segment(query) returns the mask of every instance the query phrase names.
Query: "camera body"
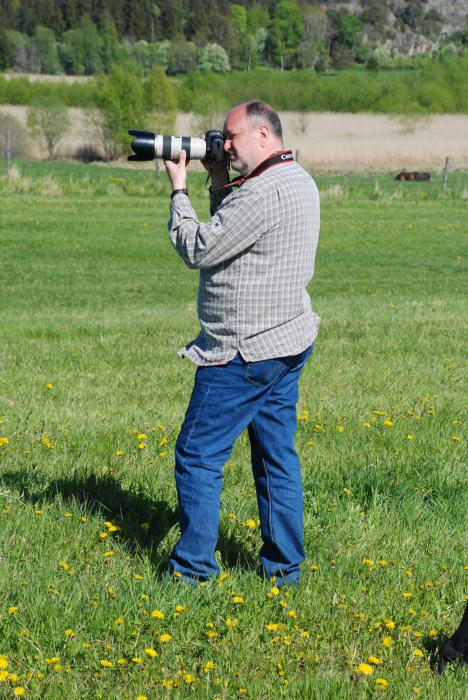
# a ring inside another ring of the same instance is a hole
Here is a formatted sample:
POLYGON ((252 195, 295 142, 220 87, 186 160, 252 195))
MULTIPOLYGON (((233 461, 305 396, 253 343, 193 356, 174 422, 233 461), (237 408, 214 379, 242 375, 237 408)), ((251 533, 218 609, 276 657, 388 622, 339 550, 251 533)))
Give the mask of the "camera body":
POLYGON ((228 163, 227 155, 224 151, 225 136, 221 131, 211 130, 206 132, 204 138, 197 138, 184 136, 180 137, 174 136, 158 135, 150 132, 135 130, 128 130, 129 134, 134 137, 131 146, 134 153, 127 159, 131 161, 148 161, 157 158, 168 160, 178 160, 181 149, 187 152, 187 160, 194 159, 204 160, 211 164, 222 162, 228 163))

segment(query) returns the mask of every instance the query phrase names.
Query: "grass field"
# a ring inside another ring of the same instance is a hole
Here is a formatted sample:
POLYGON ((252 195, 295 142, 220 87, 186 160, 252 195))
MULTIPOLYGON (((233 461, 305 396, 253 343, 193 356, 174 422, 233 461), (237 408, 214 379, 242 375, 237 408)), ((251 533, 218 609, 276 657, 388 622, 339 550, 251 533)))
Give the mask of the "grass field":
MULTIPOLYGON (((466 672, 452 669, 439 679, 431 670, 431 654, 460 621, 467 589, 466 525, 467 489, 465 410, 467 188, 468 173, 452 172, 445 195, 437 173, 429 183, 397 183, 388 175, 319 177, 323 223, 311 295, 322 324, 314 355, 302 377, 297 444, 303 463, 307 559, 300 588, 280 592, 254 575, 260 535, 246 438, 241 437, 225 470, 219 550, 223 573, 214 586, 189 588, 164 575, 168 554, 177 537, 176 495, 172 472, 172 450, 190 392, 194 367, 176 356, 176 350, 197 333, 195 302, 198 274, 183 267, 167 238, 168 185, 150 173, 91 166, 18 162, 9 176, 0 173, 1 238, 0 459, 0 697, 123 699, 172 697, 274 699, 279 698, 466 698, 466 672)), ((202 176, 194 174, 189 184, 195 206, 203 217, 208 211, 202 176)))

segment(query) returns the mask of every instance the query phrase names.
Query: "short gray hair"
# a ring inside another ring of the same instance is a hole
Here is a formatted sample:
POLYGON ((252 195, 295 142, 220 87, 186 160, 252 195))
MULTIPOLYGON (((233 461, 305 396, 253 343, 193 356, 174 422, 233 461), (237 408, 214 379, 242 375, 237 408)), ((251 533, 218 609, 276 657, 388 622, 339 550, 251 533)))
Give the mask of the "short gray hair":
POLYGON ((248 119, 253 121, 262 120, 268 124, 275 136, 282 140, 282 127, 280 119, 277 112, 269 104, 259 100, 251 100, 239 103, 245 107, 246 115, 248 119))

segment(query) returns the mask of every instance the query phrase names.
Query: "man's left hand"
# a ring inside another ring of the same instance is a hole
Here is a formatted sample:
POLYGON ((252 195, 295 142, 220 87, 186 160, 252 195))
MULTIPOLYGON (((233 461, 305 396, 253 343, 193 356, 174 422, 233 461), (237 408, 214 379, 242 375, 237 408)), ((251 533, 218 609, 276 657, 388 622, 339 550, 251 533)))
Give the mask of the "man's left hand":
POLYGON ((178 161, 172 160, 166 160, 164 161, 167 173, 172 186, 172 190, 181 189, 185 189, 186 187, 187 172, 186 157, 186 151, 181 150, 178 161))

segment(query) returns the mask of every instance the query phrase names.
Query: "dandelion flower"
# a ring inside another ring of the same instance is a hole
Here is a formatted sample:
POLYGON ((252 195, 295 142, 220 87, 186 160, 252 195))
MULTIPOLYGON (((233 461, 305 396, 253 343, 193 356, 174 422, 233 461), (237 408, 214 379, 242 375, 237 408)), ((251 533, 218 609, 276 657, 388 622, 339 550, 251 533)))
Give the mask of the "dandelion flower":
POLYGON ((372 656, 372 655, 368 657, 368 662, 374 665, 378 665, 382 663, 383 661, 384 660, 380 657, 372 656))
POLYGON ((8 668, 8 660, 6 656, 4 655, 0 655, 0 670, 4 670, 4 669, 8 668))
POLYGON ((367 676, 371 675, 374 671, 374 667, 367 663, 362 663, 353 671, 358 675, 363 675, 367 676))
POLYGON ((415 657, 423 658, 424 656, 424 654, 422 650, 418 648, 415 648, 413 652, 415 657))
POLYGON ((100 665, 103 667, 107 668, 111 668, 113 667, 113 663, 110 661, 106 659, 102 659, 104 660, 100 660, 100 665))
POLYGON ((392 427, 393 425, 393 421, 389 419, 387 419, 383 421, 383 426, 386 427, 392 427))
POLYGON ((172 636, 171 635, 167 633, 164 633, 159 636, 159 641, 164 644, 164 643, 168 643, 172 638, 172 636))
POLYGON ((241 596, 234 595, 232 599, 232 602, 235 604, 243 604, 244 602, 244 598, 241 596))
POLYGON ((194 683, 196 679, 193 675, 189 673, 185 673, 183 677, 186 684, 189 685, 193 684, 194 683))
POLYGON ((186 610, 186 606, 178 604, 175 606, 175 610, 177 613, 181 613, 185 611, 186 610))
POLYGON ((377 678, 375 682, 376 688, 383 690, 386 690, 388 686, 388 682, 386 679, 382 678, 377 678))
POLYGON ((385 627, 388 629, 394 629, 395 627, 395 623, 394 621, 389 619, 385 619, 384 622, 385 627))
POLYGON ((152 611, 151 616, 152 617, 156 619, 164 619, 165 615, 162 611, 157 609, 152 611))
POLYGON ((0 683, 5 682, 8 680, 9 680, 10 675, 8 671, 0 671, 0 683))
POLYGON ((388 648, 393 645, 393 639, 391 636, 387 636, 383 638, 383 645, 388 648))
POLYGON ((413 595, 413 593, 411 592, 405 591, 407 592, 403 592, 403 597, 408 598, 412 597, 413 595))
POLYGON ((155 658, 157 655, 157 651, 152 648, 146 648, 145 651, 146 655, 151 658, 155 658))
POLYGON ((70 638, 76 637, 75 636, 75 632, 73 631, 74 630, 70 628, 65 631, 65 637, 70 638))
POLYGON ((245 526, 250 529, 254 529, 256 527, 256 523, 255 520, 251 519, 249 519, 244 522, 245 526))
POLYGON ((310 571, 313 572, 317 572, 319 569, 320 568, 316 565, 311 565, 310 567, 310 571))
POLYGON ((274 596, 278 596, 280 593, 280 591, 278 587, 277 586, 273 586, 270 591, 271 595, 274 596))
POLYGON ((116 625, 123 625, 125 621, 123 617, 120 617, 116 619, 115 622, 116 625))
POLYGON ((18 697, 21 696, 22 696, 26 693, 26 689, 25 688, 21 686, 18 686, 13 689, 13 694, 18 697))
POLYGON ((277 631, 280 625, 277 623, 270 623, 266 625, 266 628, 268 631, 275 632, 277 631))
POLYGON ((203 667, 204 673, 207 673, 215 668, 215 665, 213 661, 207 661, 203 667))

